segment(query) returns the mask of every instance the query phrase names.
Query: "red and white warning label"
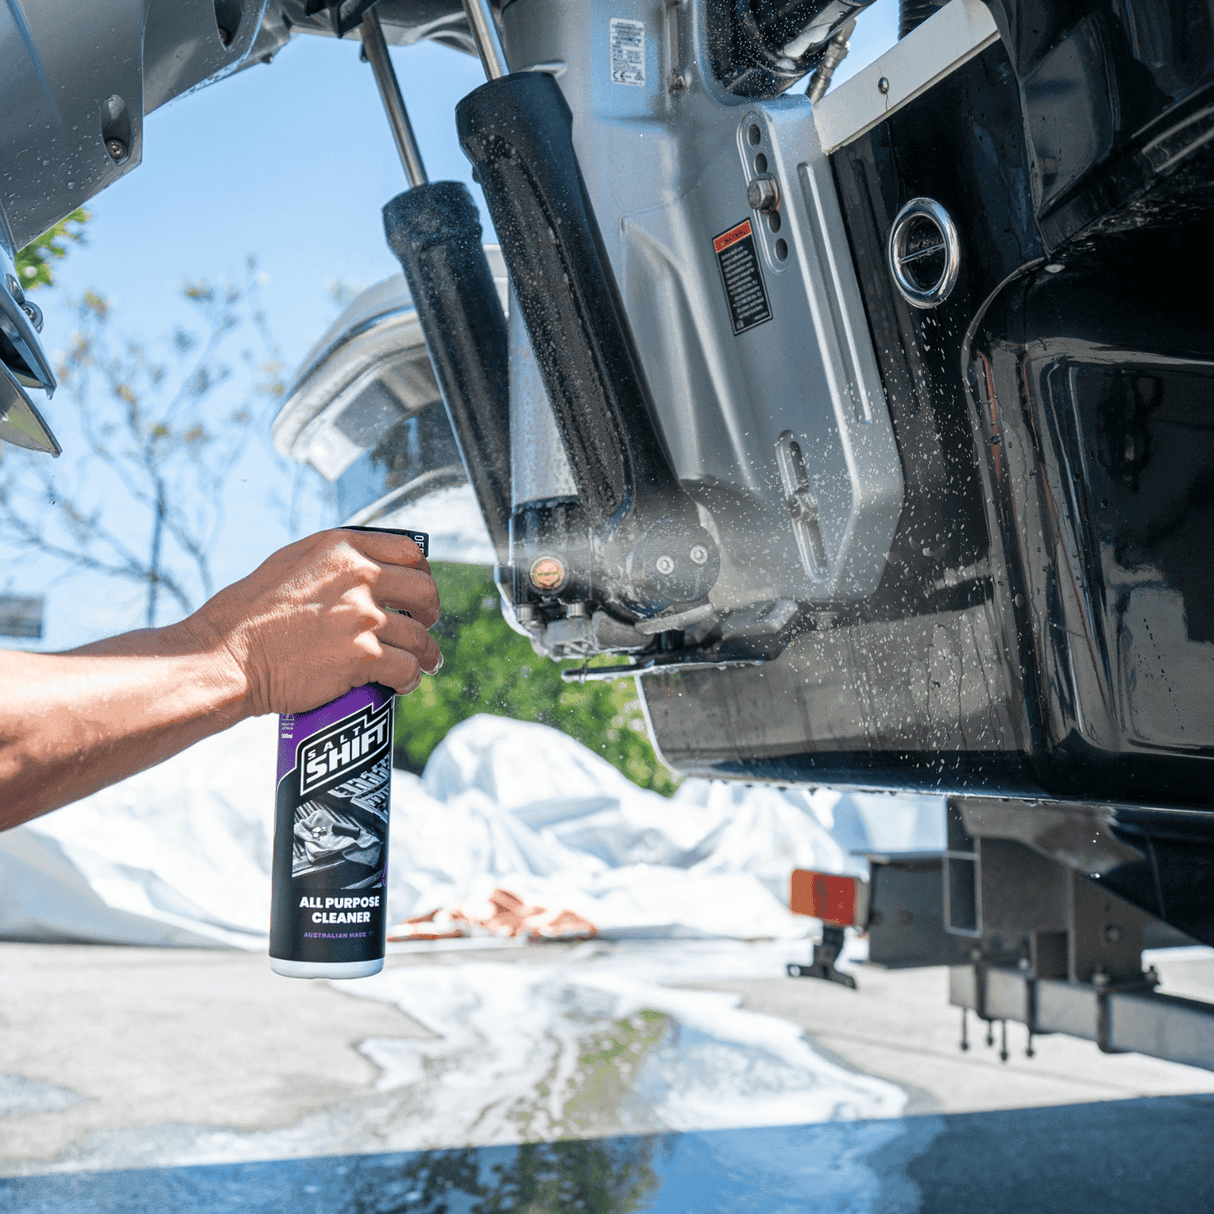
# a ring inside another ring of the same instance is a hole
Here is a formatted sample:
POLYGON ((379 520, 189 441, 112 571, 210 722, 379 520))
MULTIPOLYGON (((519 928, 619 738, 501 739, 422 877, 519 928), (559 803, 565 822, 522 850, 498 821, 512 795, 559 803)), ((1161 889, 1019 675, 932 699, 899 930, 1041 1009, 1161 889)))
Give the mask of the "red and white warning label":
POLYGON ((773 318, 757 254, 751 220, 747 219, 715 237, 713 242, 736 335, 773 318))

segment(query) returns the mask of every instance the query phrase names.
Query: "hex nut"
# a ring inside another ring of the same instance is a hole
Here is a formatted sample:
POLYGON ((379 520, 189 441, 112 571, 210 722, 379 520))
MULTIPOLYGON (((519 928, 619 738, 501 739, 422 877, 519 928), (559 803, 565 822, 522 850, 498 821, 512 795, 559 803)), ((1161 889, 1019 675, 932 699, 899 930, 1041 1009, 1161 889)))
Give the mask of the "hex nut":
POLYGON ((751 180, 747 188, 747 198, 749 206, 753 209, 762 213, 772 212, 778 208, 780 201, 780 191, 776 178, 769 174, 763 174, 751 180))

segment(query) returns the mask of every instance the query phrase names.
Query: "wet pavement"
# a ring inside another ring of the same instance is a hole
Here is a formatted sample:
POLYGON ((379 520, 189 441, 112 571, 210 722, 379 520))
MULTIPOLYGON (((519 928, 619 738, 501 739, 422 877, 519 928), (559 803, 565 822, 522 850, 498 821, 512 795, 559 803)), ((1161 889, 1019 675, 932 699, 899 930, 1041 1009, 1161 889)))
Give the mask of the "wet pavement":
MULTIPOLYGON (((945 971, 858 969, 859 990, 780 976, 806 943, 663 942, 399 952, 379 979, 340 984, 294 982, 269 975, 264 956, 190 950, 0 944, 0 1212, 268 1211, 399 1214, 577 1211, 857 1211, 1214 1210, 1214 1172, 1206 1164, 1214 1127, 1214 1074, 1132 1055, 1104 1056, 1093 1045, 1058 1036, 1039 1039, 1031 1059, 1016 1025, 1006 1065, 979 1038, 966 1054, 957 1049, 959 1013, 947 1005, 945 971)), ((1152 955, 1169 990, 1208 999, 1214 991, 1214 952, 1179 950, 1152 955)))
POLYGON ((208 1214, 493 1214, 497 1211, 684 1214, 774 1214, 876 1211, 889 1214, 924 1210, 940 1214, 1117 1211, 1121 1214, 1197 1213, 1214 1209, 1214 1173, 1207 1164, 1214 1125, 1214 1096, 1149 1099, 973 1114, 582 1140, 424 1152, 342 1156, 253 1163, 41 1176, 0 1181, 0 1208, 32 1214, 162 1214, 166 1211, 204 1211, 208 1214))

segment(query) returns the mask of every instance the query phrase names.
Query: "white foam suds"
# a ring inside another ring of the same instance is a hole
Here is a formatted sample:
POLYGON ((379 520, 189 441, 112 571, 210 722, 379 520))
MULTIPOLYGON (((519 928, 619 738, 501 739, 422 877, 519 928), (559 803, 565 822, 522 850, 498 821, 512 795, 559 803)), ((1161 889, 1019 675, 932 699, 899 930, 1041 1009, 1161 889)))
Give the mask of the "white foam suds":
POLYGON ((776 945, 717 945, 699 948, 586 945, 555 963, 472 962, 401 966, 340 990, 394 1004, 434 1033, 434 1040, 372 1039, 361 1043, 361 1051, 381 1068, 380 1091, 411 1087, 416 1095, 407 1143, 394 1133, 397 1149, 515 1142, 586 1134, 732 1128, 897 1117, 905 1106, 905 1093, 890 1083, 850 1071, 818 1054, 797 1025, 781 1018, 744 1010, 733 993, 692 989, 674 984, 781 974, 789 949, 776 945))

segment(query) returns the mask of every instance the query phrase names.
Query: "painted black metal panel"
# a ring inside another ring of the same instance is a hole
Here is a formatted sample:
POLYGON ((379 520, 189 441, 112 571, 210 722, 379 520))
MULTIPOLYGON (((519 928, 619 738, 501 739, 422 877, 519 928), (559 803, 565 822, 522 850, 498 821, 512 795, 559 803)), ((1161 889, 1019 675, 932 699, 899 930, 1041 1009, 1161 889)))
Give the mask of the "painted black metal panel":
POLYGON ((1011 628, 1006 630, 1026 679, 1026 696, 1038 704, 1033 764, 1042 785, 1059 796, 1091 796, 1143 803, 1209 804, 1214 765, 1214 347, 1214 307, 1187 289, 1188 281, 1214 271, 1214 259, 1204 250, 1203 223, 1114 235, 1070 257, 1057 275, 1035 270, 992 308, 972 348, 989 506, 1008 564, 1011 628))
POLYGON ((1005 277, 1042 253, 1033 218, 1016 83, 1005 54, 996 46, 836 157, 837 180, 903 465, 906 502, 883 581, 869 601, 819 615, 817 630, 796 637, 780 658, 758 669, 664 675, 645 680, 647 703, 665 757, 684 770, 846 786, 986 791, 1013 794, 1032 787, 1030 715, 1003 636, 1002 563, 992 551, 975 452, 974 429, 959 369, 968 321, 1005 277), (889 226, 902 203, 921 194, 940 200, 959 225, 964 250, 958 284, 943 306, 931 312, 912 308, 893 291, 884 251, 889 226))
POLYGON ((1018 80, 1024 114, 1024 132, 1031 162, 1034 205, 1047 243, 1055 248, 1147 190, 1180 148, 1196 145, 1211 129, 1211 88, 1214 84, 1214 3, 1202 0, 988 0, 1018 80))
MULTIPOLYGON (((998 44, 834 156, 834 167, 904 467, 906 502, 886 577, 868 604, 826 615, 777 660, 757 669, 662 676, 645 693, 658 740, 667 758, 689 771, 857 787, 931 788, 1167 806, 1209 806, 1214 743, 1214 305, 1206 288, 1214 263, 1208 239, 1214 159, 1197 141, 1202 89, 1147 113, 1151 131, 1176 118, 1175 159, 1159 159, 1133 190, 1087 193, 1101 205, 1080 239, 1054 244, 1062 229, 1040 217, 1041 181, 1022 80, 1069 39, 1075 57, 1092 51, 1081 11, 1066 17, 1040 46, 1020 46, 1019 71, 998 44), (904 202, 921 195, 942 202, 960 229, 962 256, 959 284, 943 305, 927 312, 907 306, 892 288, 884 251, 891 221, 904 202)), ((1115 146, 1145 147, 1137 116, 1123 106, 1110 128, 1115 146)), ((1096 178, 1083 169, 1066 189, 1072 200, 1096 178)))

